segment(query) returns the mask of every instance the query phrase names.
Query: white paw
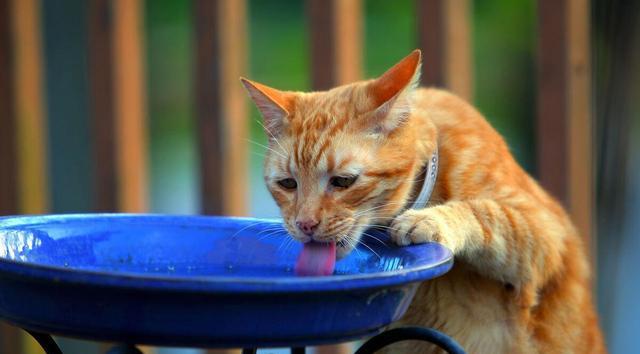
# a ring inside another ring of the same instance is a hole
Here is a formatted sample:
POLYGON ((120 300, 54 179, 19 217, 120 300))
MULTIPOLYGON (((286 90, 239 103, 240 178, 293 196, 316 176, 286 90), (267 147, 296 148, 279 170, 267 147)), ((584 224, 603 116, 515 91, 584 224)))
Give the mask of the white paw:
POLYGON ((432 210, 426 208, 421 210, 407 210, 394 219, 391 225, 390 235, 393 241, 401 246, 430 242, 437 242, 442 244, 453 251, 456 245, 447 236, 446 231, 447 227, 438 220, 443 216, 437 214, 432 210))

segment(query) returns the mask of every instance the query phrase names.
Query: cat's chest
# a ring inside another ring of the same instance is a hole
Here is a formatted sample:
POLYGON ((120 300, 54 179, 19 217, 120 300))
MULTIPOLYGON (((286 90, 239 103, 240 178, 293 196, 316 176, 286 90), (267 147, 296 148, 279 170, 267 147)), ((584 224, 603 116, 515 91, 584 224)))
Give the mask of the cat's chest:
POLYGON ((412 304, 402 322, 407 325, 418 325, 432 327, 442 331, 452 336, 471 353, 513 353, 514 339, 519 331, 513 320, 514 306, 509 294, 500 283, 481 278, 474 273, 468 271, 462 267, 455 267, 450 273, 442 277, 421 285, 412 304))

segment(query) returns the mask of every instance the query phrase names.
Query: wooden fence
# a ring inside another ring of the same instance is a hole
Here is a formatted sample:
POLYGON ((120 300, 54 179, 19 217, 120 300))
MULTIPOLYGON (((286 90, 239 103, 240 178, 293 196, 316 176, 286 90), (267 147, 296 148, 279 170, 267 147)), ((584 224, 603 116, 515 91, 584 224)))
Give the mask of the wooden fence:
MULTIPOLYGON (((86 119, 91 128, 92 189, 94 203, 89 208, 95 211, 145 212, 148 208, 147 137, 143 0, 90 0, 77 11, 86 11, 88 87, 88 113, 86 119)), ((538 177, 546 188, 567 205, 585 240, 593 248, 593 209, 592 128, 590 96, 589 0, 538 0, 537 107, 537 153, 538 177)), ((195 50, 194 77, 202 214, 246 214, 247 152, 247 102, 237 78, 247 74, 247 0, 192 0, 195 50)), ((0 0, 0 214, 45 213, 50 210, 51 184, 49 180, 52 152, 47 149, 48 124, 45 73, 47 59, 43 55, 42 0, 0 0)), ((424 53, 423 84, 446 87, 468 99, 473 99, 473 81, 470 21, 473 2, 468 0, 415 0, 418 40, 416 44, 424 53)), ((323 89, 362 78, 363 0, 306 0, 309 30, 312 87, 323 89)), ((24 343, 11 327, 0 326, 0 353, 14 353, 24 343)))

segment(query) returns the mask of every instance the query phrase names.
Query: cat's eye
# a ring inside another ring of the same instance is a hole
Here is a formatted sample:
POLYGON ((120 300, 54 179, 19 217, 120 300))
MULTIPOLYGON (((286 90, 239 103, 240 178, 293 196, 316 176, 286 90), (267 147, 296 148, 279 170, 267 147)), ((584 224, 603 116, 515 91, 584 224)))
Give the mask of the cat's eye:
POLYGON ((282 187, 286 189, 294 189, 297 187, 297 183, 295 179, 291 178, 288 178, 280 180, 277 183, 282 187))
POLYGON ((342 188, 347 188, 351 186, 356 180, 358 176, 354 176, 335 176, 330 179, 330 184, 335 187, 342 188))

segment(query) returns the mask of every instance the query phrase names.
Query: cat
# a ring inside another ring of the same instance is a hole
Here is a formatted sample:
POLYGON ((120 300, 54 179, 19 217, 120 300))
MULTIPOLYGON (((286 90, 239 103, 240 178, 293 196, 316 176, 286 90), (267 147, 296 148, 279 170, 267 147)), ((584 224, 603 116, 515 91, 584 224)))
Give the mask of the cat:
MULTIPOLYGON (((378 78, 337 87, 327 91, 309 93, 282 91, 243 78, 242 82, 264 118, 264 128, 269 137, 269 149, 265 156, 264 177, 267 187, 281 211, 286 228, 297 241, 336 241, 340 256, 348 254, 367 228, 377 224, 387 229, 392 240, 400 245, 435 241, 450 249, 455 257, 453 269, 442 277, 422 283, 413 302, 400 323, 433 327, 451 335, 470 353, 606 353, 591 295, 590 269, 580 237, 565 210, 516 163, 503 139, 469 103, 444 90, 418 87, 422 55, 417 49, 378 78), (425 165, 437 152, 439 162, 436 181, 428 206, 418 209, 408 209, 423 184, 425 165)), ((440 353, 438 349, 428 343, 404 342, 388 347, 387 351, 395 353, 440 353)))

